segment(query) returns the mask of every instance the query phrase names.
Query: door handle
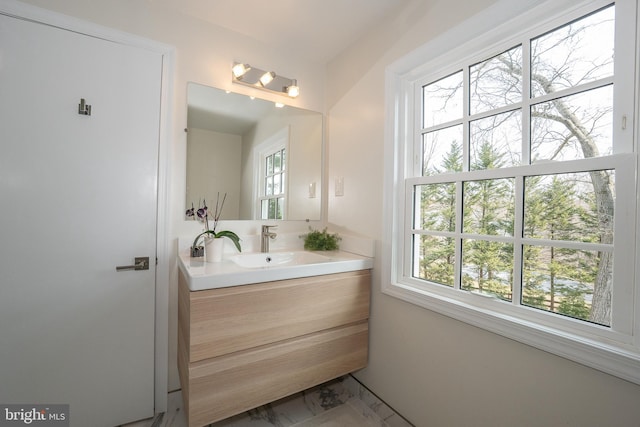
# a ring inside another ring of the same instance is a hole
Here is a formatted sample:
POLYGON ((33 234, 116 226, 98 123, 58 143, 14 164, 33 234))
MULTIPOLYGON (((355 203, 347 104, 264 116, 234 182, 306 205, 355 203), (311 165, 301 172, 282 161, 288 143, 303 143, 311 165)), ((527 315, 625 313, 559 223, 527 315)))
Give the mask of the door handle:
POLYGON ((134 265, 122 266, 116 266, 116 271, 140 270, 149 270, 149 257, 136 257, 134 260, 135 264, 134 265))

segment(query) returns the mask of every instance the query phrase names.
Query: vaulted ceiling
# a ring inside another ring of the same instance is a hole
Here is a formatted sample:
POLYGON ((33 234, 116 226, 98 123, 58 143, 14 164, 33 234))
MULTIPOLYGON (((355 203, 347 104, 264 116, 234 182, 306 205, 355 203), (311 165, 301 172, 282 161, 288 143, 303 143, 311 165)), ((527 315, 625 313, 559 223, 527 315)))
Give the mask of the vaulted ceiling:
POLYGON ((388 16, 407 4, 411 0, 226 0, 150 0, 170 7, 178 9, 184 13, 261 41, 277 49, 284 49, 297 55, 322 64, 326 63, 388 16))

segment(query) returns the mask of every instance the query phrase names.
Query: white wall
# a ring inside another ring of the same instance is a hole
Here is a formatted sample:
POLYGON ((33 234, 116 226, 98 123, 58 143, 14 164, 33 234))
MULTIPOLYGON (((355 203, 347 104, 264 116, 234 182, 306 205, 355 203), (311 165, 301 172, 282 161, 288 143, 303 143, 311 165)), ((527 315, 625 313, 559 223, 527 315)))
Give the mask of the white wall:
POLYGON ((191 202, 197 210, 201 199, 205 200, 211 212, 214 212, 217 199, 219 194, 221 203, 224 198, 224 207, 222 211, 221 220, 228 218, 239 218, 240 212, 240 192, 241 172, 238 166, 240 164, 242 147, 242 138, 238 135, 228 134, 197 128, 190 128, 187 137, 187 180, 186 195, 187 207, 191 202))
MULTIPOLYGON (((170 175, 171 223, 169 239, 172 245, 172 259, 177 259, 178 237, 194 237, 202 229, 198 221, 184 221, 184 212, 186 171, 186 153, 187 83, 194 82, 240 93, 251 94, 264 99, 275 100, 309 110, 324 111, 324 85, 325 69, 323 64, 313 63, 289 56, 286 51, 278 50, 247 37, 176 12, 162 9, 159 2, 144 0, 21 0, 23 2, 160 42, 175 47, 172 117, 173 121, 170 175), (294 100, 231 83, 230 68, 234 61, 248 62, 257 66, 296 78, 301 88, 301 95, 294 100)), ((177 368, 177 262, 171 267, 169 297, 169 390, 179 389, 177 368)), ((220 229, 232 229, 241 235, 255 235, 259 233, 259 223, 248 222, 235 222, 229 227, 222 223, 220 229)), ((307 230, 307 223, 282 224, 278 230, 279 234, 289 231, 307 230)), ((243 247, 251 247, 252 241, 245 240, 243 247)))
POLYGON ((241 213, 243 218, 252 217, 253 199, 253 189, 255 185, 254 148, 284 129, 288 129, 289 135, 289 150, 287 154, 288 194, 289 199, 286 216, 288 218, 318 220, 321 209, 322 144, 323 128, 323 119, 314 112, 305 110, 284 108, 275 110, 270 114, 264 117, 249 131, 243 137, 242 167, 243 171, 241 213), (316 182, 316 198, 309 198, 308 184, 316 182))
MULTIPOLYGON (((374 271, 369 366, 356 374, 358 379, 417 426, 594 426, 640 426, 640 386, 631 383, 382 294, 380 273, 381 259, 377 257, 374 271)), ((377 239, 380 250, 383 223, 382 214, 385 67, 467 17, 491 4, 494 0, 442 0, 431 6, 420 0, 414 0, 402 13, 388 21, 328 65, 329 191, 328 221, 341 228, 377 239), (344 177, 344 197, 334 197, 332 185, 334 177, 344 177)))

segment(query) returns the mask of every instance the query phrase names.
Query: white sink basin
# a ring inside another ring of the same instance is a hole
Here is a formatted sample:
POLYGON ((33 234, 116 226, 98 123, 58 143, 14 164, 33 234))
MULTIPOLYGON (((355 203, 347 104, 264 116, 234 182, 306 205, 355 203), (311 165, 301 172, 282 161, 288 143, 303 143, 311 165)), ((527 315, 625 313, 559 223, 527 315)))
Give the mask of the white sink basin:
POLYGON ((185 275, 190 291, 196 291, 288 279, 346 272, 373 268, 373 258, 371 258, 340 251, 321 253, 298 250, 267 253, 241 253, 222 260, 221 262, 206 262, 203 257, 191 259, 188 248, 179 254, 179 266, 185 275))
POLYGON ((303 265, 327 262, 331 260, 330 257, 315 253, 302 251, 294 251, 290 252, 258 253, 241 254, 235 255, 229 259, 242 268, 261 268, 288 265, 303 265))

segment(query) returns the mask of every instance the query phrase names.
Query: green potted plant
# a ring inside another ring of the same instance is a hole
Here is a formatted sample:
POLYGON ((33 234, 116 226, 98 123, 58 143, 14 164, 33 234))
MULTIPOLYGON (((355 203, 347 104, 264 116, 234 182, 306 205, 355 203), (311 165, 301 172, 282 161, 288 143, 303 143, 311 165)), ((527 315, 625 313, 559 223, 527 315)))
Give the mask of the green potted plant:
POLYGON ((322 231, 314 230, 310 227, 310 232, 305 235, 299 236, 304 238, 304 249, 314 251, 333 251, 339 249, 339 242, 342 238, 336 233, 328 233, 326 226, 322 231))

